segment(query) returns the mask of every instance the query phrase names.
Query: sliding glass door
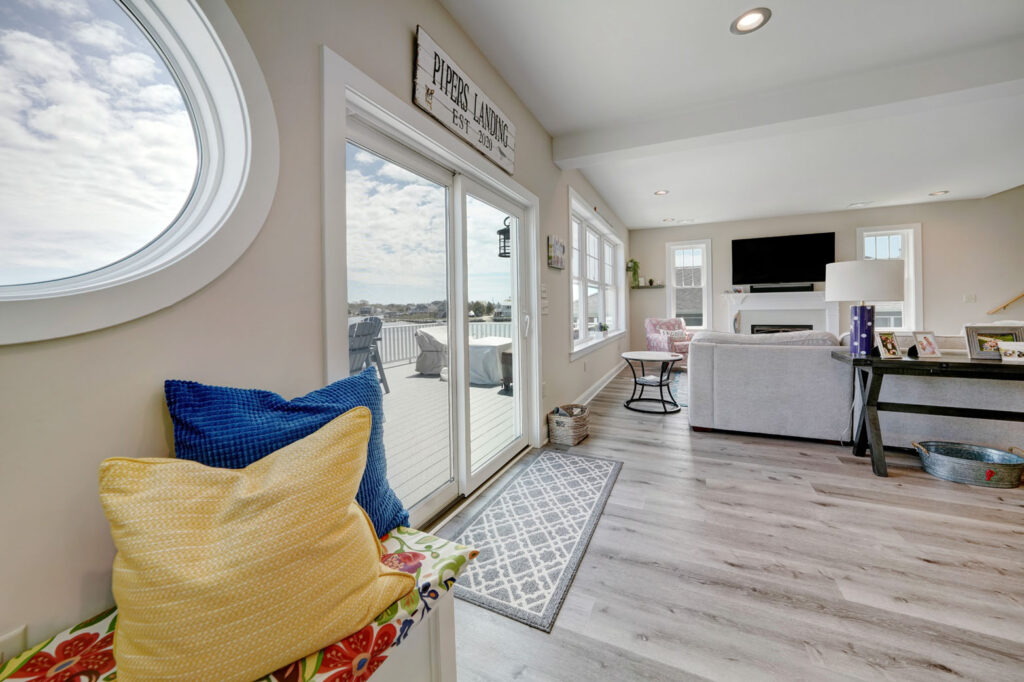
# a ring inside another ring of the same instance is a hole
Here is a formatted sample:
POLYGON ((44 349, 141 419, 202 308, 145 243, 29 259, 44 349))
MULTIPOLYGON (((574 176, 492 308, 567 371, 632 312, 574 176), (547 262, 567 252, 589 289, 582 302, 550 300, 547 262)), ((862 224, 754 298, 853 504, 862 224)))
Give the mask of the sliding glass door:
POLYGON ((522 260, 520 246, 521 209, 477 184, 463 178, 464 210, 468 313, 468 455, 463 471, 463 490, 467 492, 486 479, 527 445, 523 427, 524 396, 522 352, 529 319, 524 313, 520 292, 522 260))
POLYGON ((522 210, 503 197, 415 153, 375 131, 356 126, 346 149, 347 279, 350 373, 375 366, 384 387, 385 439, 390 484, 418 522, 427 520, 462 494, 467 494, 527 445, 524 424, 527 368, 523 338, 530 326, 520 299, 522 210))
MULTIPOLYGON (((402 165, 374 151, 350 142, 347 146, 347 175, 346 192, 349 342, 350 372, 355 373, 368 366, 376 367, 386 385, 384 433, 390 483, 407 508, 417 505, 450 485, 454 479, 452 404, 456 403, 451 384, 441 379, 447 364, 447 340, 449 336, 449 266, 448 251, 452 174, 412 156, 401 156, 402 165)), ((392 157, 400 150, 388 149, 392 157)))

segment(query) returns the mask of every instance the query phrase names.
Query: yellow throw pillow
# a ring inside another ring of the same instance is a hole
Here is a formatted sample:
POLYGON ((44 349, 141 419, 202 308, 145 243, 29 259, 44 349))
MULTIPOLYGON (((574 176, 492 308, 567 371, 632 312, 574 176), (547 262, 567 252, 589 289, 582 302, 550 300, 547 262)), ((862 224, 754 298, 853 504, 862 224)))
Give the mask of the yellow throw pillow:
POLYGON ((118 552, 113 565, 113 591, 119 612, 114 648, 119 680, 208 680, 249 682, 356 632, 416 585, 412 575, 385 568, 379 561, 382 549, 367 516, 354 500, 365 465, 372 413, 360 406, 331 421, 320 430, 241 469, 212 468, 187 460, 111 458, 100 466, 100 496, 118 552))

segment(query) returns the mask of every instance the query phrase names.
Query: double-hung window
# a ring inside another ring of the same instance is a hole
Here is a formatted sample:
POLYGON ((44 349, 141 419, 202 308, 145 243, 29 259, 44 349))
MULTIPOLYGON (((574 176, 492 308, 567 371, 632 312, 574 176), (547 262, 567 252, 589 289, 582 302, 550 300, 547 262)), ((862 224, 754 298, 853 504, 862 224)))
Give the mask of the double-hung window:
POLYGON ((711 245, 709 240, 696 240, 685 242, 667 243, 667 317, 683 318, 688 328, 711 329, 710 264, 711 245))
POLYGON ((625 330, 623 274, 625 268, 623 244, 606 223, 574 197, 570 219, 571 241, 571 321, 572 347, 574 351, 595 344, 610 335, 625 330))
POLYGON ((857 259, 878 260, 903 260, 905 265, 904 300, 893 302, 875 302, 875 326, 879 329, 889 329, 907 331, 923 328, 923 311, 921 303, 921 237, 920 224, 867 228, 857 228, 857 259))

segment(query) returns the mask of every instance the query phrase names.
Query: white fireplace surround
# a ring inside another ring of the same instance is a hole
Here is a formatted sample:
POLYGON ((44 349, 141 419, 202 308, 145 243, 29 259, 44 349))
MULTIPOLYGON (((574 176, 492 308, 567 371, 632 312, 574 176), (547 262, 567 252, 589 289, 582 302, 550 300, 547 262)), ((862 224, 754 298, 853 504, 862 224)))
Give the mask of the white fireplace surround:
POLYGON ((729 293, 724 295, 728 301, 732 332, 750 333, 750 324, 813 324, 815 330, 823 330, 839 335, 839 304, 835 302, 826 302, 824 291, 795 292, 729 293))

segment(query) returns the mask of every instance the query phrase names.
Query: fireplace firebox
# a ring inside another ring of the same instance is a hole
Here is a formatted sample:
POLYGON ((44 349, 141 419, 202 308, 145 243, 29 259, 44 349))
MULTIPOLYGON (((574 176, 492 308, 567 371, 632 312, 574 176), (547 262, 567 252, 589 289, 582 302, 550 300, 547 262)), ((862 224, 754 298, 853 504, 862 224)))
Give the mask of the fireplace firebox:
POLYGON ((751 327, 751 334, 766 334, 797 331, 813 330, 813 325, 807 324, 753 324, 751 327))

